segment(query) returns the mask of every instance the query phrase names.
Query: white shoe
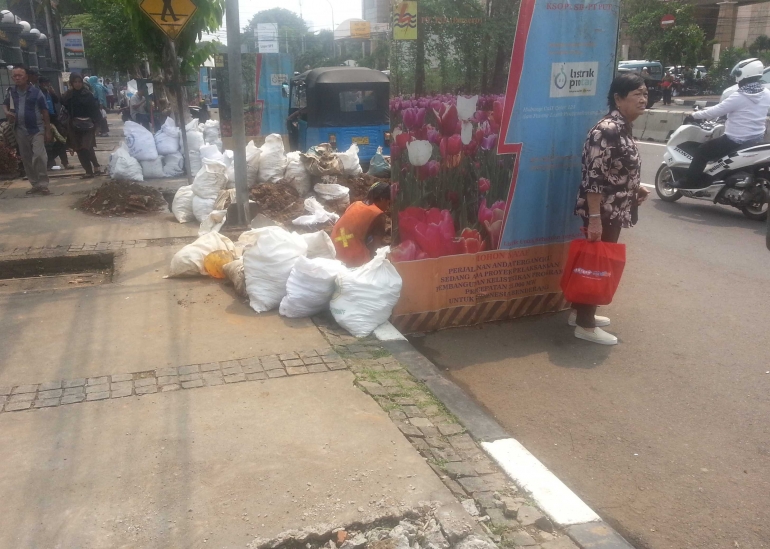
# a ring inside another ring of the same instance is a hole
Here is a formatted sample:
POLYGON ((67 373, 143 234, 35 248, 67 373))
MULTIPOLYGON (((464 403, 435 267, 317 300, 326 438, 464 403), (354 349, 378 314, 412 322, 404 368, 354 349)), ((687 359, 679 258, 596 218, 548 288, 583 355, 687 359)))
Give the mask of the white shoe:
MULTIPOLYGON (((610 325, 610 318, 596 315, 594 317, 596 327, 602 327, 610 325)), ((568 319, 568 325, 572 327, 576 327, 577 325, 576 321, 577 317, 577 312, 573 309, 568 319)))
POLYGON ((592 331, 577 326, 574 333, 575 337, 580 339, 604 345, 616 345, 618 342, 617 337, 604 331, 600 328, 596 328, 592 331))

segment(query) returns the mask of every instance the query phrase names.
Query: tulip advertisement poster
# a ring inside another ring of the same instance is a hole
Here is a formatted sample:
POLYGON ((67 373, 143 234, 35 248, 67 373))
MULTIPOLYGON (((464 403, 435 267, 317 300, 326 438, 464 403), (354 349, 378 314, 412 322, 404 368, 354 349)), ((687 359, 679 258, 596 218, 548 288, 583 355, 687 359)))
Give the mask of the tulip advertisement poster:
POLYGON ((558 287, 570 240, 582 237, 580 219, 572 214, 581 176, 581 153, 588 130, 607 113, 606 94, 614 74, 620 1, 554 3, 543 0, 503 0, 499 2, 420 0, 416 40, 391 42, 391 89, 393 229, 394 244, 391 257, 405 283, 391 322, 405 334, 561 310, 567 305, 558 287))

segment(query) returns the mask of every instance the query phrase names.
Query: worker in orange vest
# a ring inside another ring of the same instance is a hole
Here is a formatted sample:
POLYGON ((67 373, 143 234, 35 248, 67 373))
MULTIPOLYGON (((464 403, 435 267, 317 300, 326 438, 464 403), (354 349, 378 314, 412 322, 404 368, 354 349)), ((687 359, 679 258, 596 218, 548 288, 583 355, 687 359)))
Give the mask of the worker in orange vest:
POLYGON ((390 210, 391 195, 390 184, 380 181, 370 188, 364 201, 357 201, 351 204, 334 226, 331 236, 336 249, 336 258, 351 268, 360 266, 371 260, 376 250, 383 245, 383 241, 386 233, 386 216, 384 212, 390 210))

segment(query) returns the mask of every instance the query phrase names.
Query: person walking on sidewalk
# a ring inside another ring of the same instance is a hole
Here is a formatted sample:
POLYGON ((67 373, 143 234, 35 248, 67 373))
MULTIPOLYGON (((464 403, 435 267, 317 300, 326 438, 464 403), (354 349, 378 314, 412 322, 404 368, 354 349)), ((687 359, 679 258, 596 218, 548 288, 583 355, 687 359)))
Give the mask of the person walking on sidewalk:
MULTIPOLYGON (((628 228, 634 225, 638 206, 647 199, 649 191, 640 185, 641 158, 632 134, 632 122, 645 112, 648 93, 643 77, 632 73, 627 73, 619 76, 612 81, 608 95, 609 114, 599 121, 589 132, 584 146, 582 158, 582 179, 574 213, 582 217, 588 240, 617 243, 622 228, 628 228)), ((597 309, 595 305, 572 303, 573 310, 568 321, 571 326, 575 326, 575 337, 604 345, 617 345, 617 338, 600 328, 610 324, 610 318, 595 315, 597 309)))
POLYGON ((104 85, 106 92, 107 108, 111 110, 114 109, 116 101, 115 98, 115 89, 113 84, 110 79, 105 79, 105 83, 104 85))
POLYGON ((52 88, 50 80, 45 77, 40 77, 38 86, 43 93, 45 98, 49 114, 49 118, 52 130, 53 138, 51 142, 48 146, 48 169, 50 170, 55 166, 57 156, 60 160, 63 169, 73 169, 68 160, 66 146, 66 139, 62 138, 64 131, 60 123, 58 115, 61 107, 61 102, 59 97, 52 88))
POLYGON ((76 151, 79 160, 85 171, 84 179, 92 178, 100 173, 100 167, 94 152, 96 127, 101 117, 99 103, 91 92, 85 89, 82 77, 77 73, 70 73, 70 88, 62 98, 62 104, 68 114, 66 127, 67 141, 68 148, 76 151))
POLYGON ((26 194, 50 194, 48 187, 47 163, 48 157, 45 145, 45 141, 50 141, 52 137, 48 108, 43 94, 40 89, 30 84, 27 69, 23 66, 15 66, 12 72, 12 77, 15 85, 10 88, 9 93, 3 102, 6 119, 15 126, 15 135, 25 172, 32 187, 26 194))

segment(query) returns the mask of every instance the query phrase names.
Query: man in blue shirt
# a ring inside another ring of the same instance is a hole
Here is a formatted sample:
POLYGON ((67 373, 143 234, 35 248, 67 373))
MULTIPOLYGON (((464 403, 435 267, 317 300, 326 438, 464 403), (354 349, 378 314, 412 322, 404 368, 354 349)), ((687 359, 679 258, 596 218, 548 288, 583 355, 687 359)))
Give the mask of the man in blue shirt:
POLYGON ((15 126, 15 132, 21 157, 28 179, 33 187, 26 194, 50 194, 48 186, 46 141, 50 141, 52 137, 48 107, 44 95, 40 89, 30 84, 29 77, 26 67, 16 66, 12 71, 12 77, 15 85, 10 88, 3 104, 6 117, 9 122, 15 126))

